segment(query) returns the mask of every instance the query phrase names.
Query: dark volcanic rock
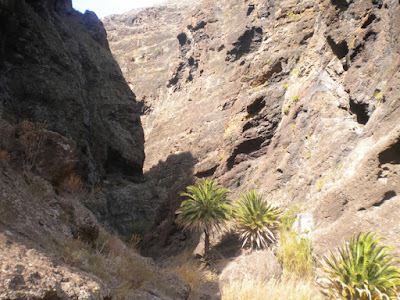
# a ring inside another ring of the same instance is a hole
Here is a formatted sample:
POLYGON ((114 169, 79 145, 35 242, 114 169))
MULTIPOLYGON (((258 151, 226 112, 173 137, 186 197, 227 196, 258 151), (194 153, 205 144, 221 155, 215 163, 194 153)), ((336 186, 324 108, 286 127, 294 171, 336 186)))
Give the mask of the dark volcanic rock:
POLYGON ((141 257, 116 237, 105 231, 95 216, 122 233, 131 233, 128 228, 132 223, 152 219, 160 200, 152 184, 145 182, 142 170, 144 158, 144 137, 135 96, 130 90, 110 52, 103 25, 93 12, 79 13, 72 9, 71 0, 26 0, 16 1, 0 0, 0 270, 0 299, 7 299, 143 299, 154 297, 161 299, 187 299, 191 287, 175 273, 159 269, 149 260, 141 257), (143 276, 140 287, 130 283, 143 276))
POLYGON ((109 50, 104 28, 94 13, 87 11, 84 15, 73 10, 70 1, 1 1, 0 6, 0 101, 4 107, 4 115, 7 119, 39 121, 46 121, 48 129, 76 141, 78 154, 75 172, 86 178, 93 186, 109 173, 120 173, 137 180, 141 175, 144 158, 143 145, 144 141, 137 103, 133 94, 122 77, 120 70, 109 50))
POLYGON ((41 176, 54 184, 58 184, 72 174, 76 166, 77 149, 76 144, 73 140, 67 138, 57 133, 45 130, 44 133, 44 137, 43 146, 38 150, 36 161, 36 169, 41 176))

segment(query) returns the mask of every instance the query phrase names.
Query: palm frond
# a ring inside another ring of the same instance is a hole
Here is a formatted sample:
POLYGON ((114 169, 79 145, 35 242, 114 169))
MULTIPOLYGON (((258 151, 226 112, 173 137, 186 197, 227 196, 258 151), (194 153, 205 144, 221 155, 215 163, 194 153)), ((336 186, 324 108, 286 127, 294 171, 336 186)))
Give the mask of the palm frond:
POLYGON ((203 181, 196 184, 196 186, 187 186, 187 192, 180 193, 180 195, 187 198, 181 203, 180 208, 175 212, 178 214, 177 223, 187 229, 205 230, 208 232, 213 228, 219 228, 230 218, 231 210, 231 202, 227 197, 229 190, 224 188, 216 183, 215 181, 203 179, 203 181))
POLYGON ((396 299, 399 297, 400 285, 400 269, 393 264, 397 262, 394 255, 389 254, 391 248, 387 246, 379 246, 380 238, 375 238, 375 233, 360 233, 356 236, 352 236, 348 243, 344 243, 341 249, 337 249, 337 256, 332 252, 325 256, 321 264, 320 271, 329 283, 329 293, 332 297, 350 299, 396 299))
POLYGON ((273 205, 268 203, 266 199, 263 198, 261 193, 252 190, 245 194, 241 194, 241 200, 238 201, 234 209, 234 215, 236 226, 240 234, 239 236, 243 241, 242 248, 249 242, 250 247, 265 248, 276 240, 274 232, 279 222, 279 218, 281 210, 273 205))

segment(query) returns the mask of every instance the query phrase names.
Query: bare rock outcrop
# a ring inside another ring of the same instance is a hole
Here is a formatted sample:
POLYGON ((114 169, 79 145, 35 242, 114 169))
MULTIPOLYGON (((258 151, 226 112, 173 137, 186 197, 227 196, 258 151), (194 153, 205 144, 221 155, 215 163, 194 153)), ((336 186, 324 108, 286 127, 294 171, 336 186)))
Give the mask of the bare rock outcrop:
MULTIPOLYGON (((72 9, 71 1, 41 0, 43 1, 1 1, 0 6, 1 20, 2 24, 0 52, 0 116, 15 128, 27 121, 33 126, 43 123, 44 141, 37 150, 33 171, 50 181, 55 185, 60 185, 72 175, 78 176, 92 189, 101 188, 104 192, 98 196, 103 205, 90 207, 99 219, 124 234, 128 234, 129 228, 133 222, 144 222, 154 218, 156 209, 161 201, 150 182, 146 184, 142 171, 144 159, 144 137, 140 119, 140 107, 111 54, 103 25, 94 13, 87 11, 84 15, 72 9)), ((18 151, 24 155, 24 132, 14 131, 11 135, 19 134, 21 141, 20 145, 11 145, 10 151, 18 151)), ((2 142, 0 147, 7 148, 2 142)))
POLYGON ((245 279, 257 279, 263 282, 266 282, 272 279, 279 279, 282 274, 282 268, 277 259, 274 255, 272 251, 268 250, 261 251, 257 251, 251 252, 245 255, 242 255, 230 262, 228 264, 223 270, 219 277, 220 289, 223 285, 228 283, 245 279))
POLYGON ((130 90, 123 78, 120 71, 109 50, 105 31, 101 23, 93 12, 80 13, 72 9, 71 1, 42 0, 44 1, 1 1, 0 8, 2 26, 0 54, 1 86, 0 100, 4 108, 4 117, 9 120, 13 119, 18 122, 24 120, 46 122, 47 128, 75 141, 77 145, 76 172, 95 186, 109 173, 119 173, 136 178, 140 178, 144 159, 143 144, 143 133, 134 94, 130 90))
POLYGON ((106 299, 108 295, 105 287, 101 281, 93 275, 69 268, 65 265, 57 265, 46 255, 34 249, 31 245, 26 247, 26 241, 22 242, 18 240, 18 236, 6 231, 0 235, 0 267, 2 271, 0 274, 0 298, 5 299, 106 299))
MULTIPOLYGON (((174 47, 164 47, 163 57, 170 59, 164 84, 155 90, 143 83, 140 87, 130 86, 145 103, 143 121, 146 139, 146 151, 145 172, 175 153, 190 153, 196 162, 192 173, 198 178, 212 176, 231 189, 235 198, 238 193, 247 189, 258 189, 271 196, 273 200, 286 207, 299 202, 305 203, 306 209, 298 222, 299 230, 308 233, 313 240, 314 248, 318 254, 339 245, 341 240, 358 231, 375 231, 386 237, 399 249, 399 218, 395 212, 400 190, 398 166, 399 156, 398 142, 400 45, 399 40, 399 2, 387 0, 379 1, 333 1, 329 0, 309 1, 292 0, 278 1, 246 1, 205 0, 186 11, 179 28, 174 47)), ((115 26, 110 46, 119 64, 143 69, 158 61, 150 55, 146 61, 127 61, 128 53, 121 55, 120 40, 115 26)), ((146 40, 147 31, 135 32, 136 24, 131 24, 132 37, 139 45, 146 40)), ((132 53, 143 51, 147 56, 147 49, 132 45, 132 53)), ((153 19, 158 20, 169 19, 165 10, 153 19)), ((161 37, 165 28, 161 26, 153 34, 161 37)), ((125 78, 132 78, 129 69, 123 69, 125 78)), ((109 31, 110 22, 106 19, 105 26, 109 31)), ((146 15, 149 11, 144 10, 139 13, 146 15)))

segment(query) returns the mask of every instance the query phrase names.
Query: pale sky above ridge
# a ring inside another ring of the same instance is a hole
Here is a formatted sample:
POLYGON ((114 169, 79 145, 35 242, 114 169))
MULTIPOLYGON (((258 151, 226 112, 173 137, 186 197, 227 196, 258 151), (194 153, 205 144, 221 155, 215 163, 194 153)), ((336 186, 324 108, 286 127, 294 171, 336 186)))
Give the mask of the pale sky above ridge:
POLYGON ((166 1, 167 0, 72 0, 73 8, 83 13, 87 10, 94 11, 100 19, 106 16, 113 14, 120 14, 131 10, 137 8, 149 7, 166 1))

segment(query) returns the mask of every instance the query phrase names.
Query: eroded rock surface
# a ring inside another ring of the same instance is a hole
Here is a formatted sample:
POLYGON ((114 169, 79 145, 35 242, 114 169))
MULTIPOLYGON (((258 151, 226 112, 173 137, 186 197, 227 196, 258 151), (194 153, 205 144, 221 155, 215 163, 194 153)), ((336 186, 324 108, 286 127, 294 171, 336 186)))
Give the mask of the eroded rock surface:
POLYGON ((136 178, 141 176, 144 157, 143 146, 143 133, 134 94, 130 90, 123 78, 120 71, 109 50, 105 31, 101 23, 93 12, 87 12, 83 15, 71 8, 71 1, 44 0, 35 2, 27 1, 4 1, 0 4, 2 28, 1 33, 0 62, 1 73, 0 82, 1 89, 0 98, 4 108, 4 118, 18 122, 25 120, 47 122, 45 127, 77 142, 76 172, 94 185, 98 184, 107 173, 119 173, 136 178))
POLYGON ((56 185, 62 185, 71 175, 78 176, 93 189, 100 188, 103 192, 99 197, 102 206, 90 206, 98 218, 125 234, 133 222, 143 222, 154 219, 156 209, 162 200, 158 197, 154 187, 149 183, 145 183, 142 170, 144 159, 144 137, 139 115, 141 108, 125 80, 109 49, 106 33, 101 22, 93 12, 80 13, 72 9, 71 1, 42 0, 37 2, 23 1, 3 1, 0 5, 2 28, 1 32, 0 63, 0 115, 15 128, 20 128, 7 136, 2 134, 4 140, 19 134, 21 143, 8 147, 2 142, 0 146, 8 151, 18 151, 24 154, 23 140, 26 134, 19 125, 29 120, 28 132, 36 124, 42 124, 45 135, 44 141, 37 150, 35 165, 31 169, 56 185))
POLYGON ((243 280, 246 278, 256 278, 262 281, 267 282, 272 279, 279 279, 282 274, 282 268, 274 254, 269 250, 265 250, 261 251, 256 251, 248 253, 245 255, 240 256, 234 260, 229 262, 220 275, 219 279, 220 289, 222 289, 223 285, 231 282, 243 280))
MULTIPOLYGON (((174 46, 164 47, 165 40, 152 41, 152 46, 161 45, 163 56, 150 56, 150 49, 142 46, 150 32, 145 30, 145 23, 130 25, 136 45, 131 46, 132 50, 121 55, 121 45, 128 40, 124 33, 118 33, 118 27, 110 29, 115 23, 105 19, 106 28, 112 35, 110 46, 120 66, 129 66, 123 69, 125 78, 132 78, 131 70, 145 69, 158 62, 168 75, 159 76, 156 90, 151 83, 140 82, 140 86, 132 82, 131 87, 144 102, 143 121, 146 139, 145 171, 172 155, 189 152, 196 162, 192 173, 198 178, 212 176, 231 189, 234 199, 241 190, 257 189, 271 195, 271 199, 286 207, 299 202, 306 203, 306 210, 299 221, 299 229, 312 237, 315 250, 319 253, 339 245, 343 239, 358 231, 375 231, 388 238, 392 244, 399 246, 400 235, 399 220, 394 208, 398 205, 399 181, 399 92, 400 86, 399 1, 376 1, 244 1, 204 0, 184 12, 174 46), (148 59, 136 61, 127 58, 136 57, 140 52, 148 59), (168 67, 159 61, 168 58, 168 67)), ((150 21, 161 23, 169 18, 165 8, 150 21)), ((152 36, 162 37, 166 31, 165 25, 150 29, 152 36)), ((123 15, 126 20, 137 15, 150 15, 152 10, 144 10, 139 13, 123 15)))
POLYGON ((107 291, 102 282, 94 276, 71 268, 65 265, 59 265, 55 263, 45 254, 33 248, 32 245, 26 246, 26 241, 20 242, 17 235, 7 232, 0 234, 0 266, 1 270, 0 279, 0 297, 3 299, 49 299, 53 298, 58 299, 104 299, 108 296, 107 291))
POLYGON ((110 52, 103 25, 93 12, 82 14, 72 9, 71 0, 9 1, 0 1, 0 299, 140 299, 181 299, 187 299, 191 289, 183 279, 167 270, 160 270, 150 259, 145 259, 103 228, 99 220, 111 231, 127 234, 132 223, 154 218, 160 200, 151 183, 145 182, 142 170, 144 158, 144 138, 139 115, 140 107, 110 52))

